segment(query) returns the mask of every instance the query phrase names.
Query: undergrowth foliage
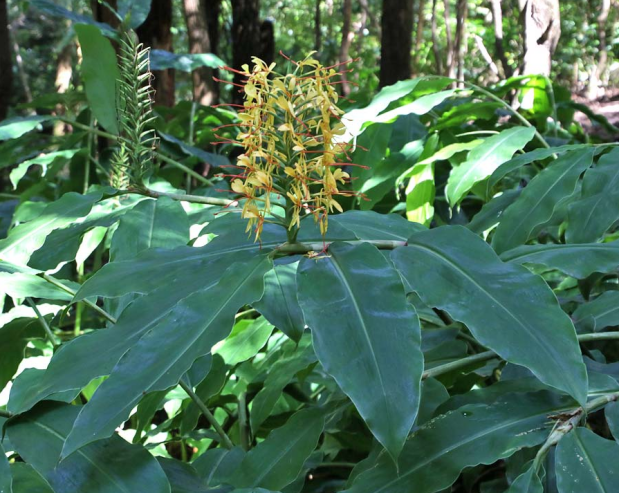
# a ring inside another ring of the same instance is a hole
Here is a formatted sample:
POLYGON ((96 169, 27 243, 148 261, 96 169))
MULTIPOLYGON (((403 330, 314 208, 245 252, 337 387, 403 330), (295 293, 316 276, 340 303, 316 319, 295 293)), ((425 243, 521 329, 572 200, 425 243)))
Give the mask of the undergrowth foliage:
POLYGON ((37 131, 58 117, 32 116, 0 121, 0 154, 13 156, 10 179, 20 200, 2 202, 11 226, 0 241, 0 390, 0 492, 440 492, 618 492, 618 145, 579 142, 555 119, 549 105, 518 113, 506 100, 512 91, 537 102, 554 90, 547 79, 514 78, 495 87, 455 86, 445 77, 413 78, 385 88, 369 101, 342 101, 336 89, 347 69, 323 66, 312 57, 282 62, 282 73, 258 59, 243 68, 245 102, 238 113, 228 107, 152 109, 148 53, 125 23, 115 35, 119 55, 96 25, 75 26, 84 50, 85 96, 68 136, 53 139, 37 131), (93 137, 104 137, 109 147, 93 146, 93 137), (102 106, 100 96, 117 95, 102 106))

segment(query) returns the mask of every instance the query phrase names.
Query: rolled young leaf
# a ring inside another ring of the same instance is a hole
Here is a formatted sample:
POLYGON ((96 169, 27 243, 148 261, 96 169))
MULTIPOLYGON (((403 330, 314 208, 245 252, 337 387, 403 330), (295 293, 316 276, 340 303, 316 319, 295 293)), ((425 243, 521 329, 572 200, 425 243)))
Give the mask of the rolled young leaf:
POLYGON ((306 322, 311 330, 316 354, 326 371, 335 378, 342 390, 349 396, 375 436, 395 460, 398 456, 416 417, 419 404, 421 375, 423 370, 423 358, 420 348, 421 339, 418 318, 412 306, 407 302, 402 281, 387 259, 374 246, 365 243, 355 246, 338 242, 330 245, 328 258, 301 260, 298 272, 299 300, 306 322))

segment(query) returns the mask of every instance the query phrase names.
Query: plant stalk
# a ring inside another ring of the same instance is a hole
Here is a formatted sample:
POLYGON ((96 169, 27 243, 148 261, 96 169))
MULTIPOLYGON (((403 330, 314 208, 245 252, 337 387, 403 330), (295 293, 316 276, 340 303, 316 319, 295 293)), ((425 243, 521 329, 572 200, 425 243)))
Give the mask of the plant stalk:
POLYGON ((26 301, 31 307, 34 311, 49 340, 54 348, 58 346, 59 342, 45 319, 38 309, 37 305, 31 297, 26 297, 26 301))

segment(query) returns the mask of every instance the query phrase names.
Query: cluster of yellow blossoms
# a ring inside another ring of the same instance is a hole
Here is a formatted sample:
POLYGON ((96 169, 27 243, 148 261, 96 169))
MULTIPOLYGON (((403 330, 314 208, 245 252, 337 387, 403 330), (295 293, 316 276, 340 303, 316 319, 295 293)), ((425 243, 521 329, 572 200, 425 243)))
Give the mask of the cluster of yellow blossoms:
POLYGON ((282 224, 295 233, 288 239, 295 239, 302 217, 313 215, 324 235, 327 229, 327 215, 335 209, 342 211, 340 204, 334 199, 334 195, 351 195, 351 191, 339 191, 338 184, 343 184, 350 176, 339 167, 348 163, 338 163, 335 157, 346 153, 345 145, 336 141, 335 137, 343 134, 345 129, 339 119, 343 112, 337 105, 339 96, 334 88, 332 78, 341 73, 329 67, 324 67, 310 56, 296 63, 294 74, 281 75, 274 72, 275 63, 268 66, 260 59, 253 57, 254 66, 252 70, 245 64, 241 72, 247 77, 243 89, 245 96, 244 107, 240 113, 241 127, 237 140, 244 148, 236 164, 245 172, 231 183, 232 189, 246 198, 241 216, 248 219, 248 231, 253 228, 259 241, 264 222, 271 221, 282 224), (271 193, 286 197, 285 217, 278 215, 272 208, 271 193))

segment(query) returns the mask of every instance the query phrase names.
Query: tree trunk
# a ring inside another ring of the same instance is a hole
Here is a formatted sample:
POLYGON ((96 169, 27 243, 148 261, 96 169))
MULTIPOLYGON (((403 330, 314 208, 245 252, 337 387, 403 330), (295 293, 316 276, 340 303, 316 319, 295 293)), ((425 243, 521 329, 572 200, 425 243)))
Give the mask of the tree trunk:
POLYGON ((7 0, 0 0, 0 72, 2 75, 0 78, 0 120, 4 120, 7 116, 11 100, 13 81, 12 62, 8 24, 7 0))
MULTIPOLYGON (((145 21, 136 31, 140 41, 153 49, 159 49, 171 52, 173 51, 171 26, 172 28, 172 0, 153 0, 149 14, 145 21)), ((154 80, 152 84, 155 90, 154 100, 155 104, 170 107, 174 106, 175 100, 175 76, 174 69, 167 69, 153 72, 154 80)))
MULTIPOLYGON (((105 4, 100 3, 96 0, 91 0, 90 4, 93 15, 94 20, 105 23, 116 29, 119 27, 120 23, 119 19, 116 16, 105 4)), ((116 10, 117 8, 117 0, 108 0, 107 2, 109 6, 116 10)))
MULTIPOLYGON (((351 28, 351 20, 352 0, 344 0, 343 7, 343 20, 342 35, 339 54, 339 63, 344 64, 349 58, 349 50, 354 34, 351 28)), ((347 80, 347 73, 343 72, 341 76, 341 87, 342 93, 345 97, 350 94, 350 86, 347 80)), ((344 65, 340 67, 343 71, 347 69, 344 65)))
POLYGON ((503 76, 506 78, 512 76, 512 70, 508 63, 504 50, 503 43, 503 17, 501 4, 501 0, 491 0, 492 17, 494 25, 495 42, 494 47, 496 58, 500 61, 503 72, 503 76))
POLYGON ((437 0, 433 0, 432 5, 431 31, 432 35, 432 42, 433 50, 435 61, 435 66, 436 74, 439 75, 443 74, 443 59, 442 59, 437 31, 436 8, 437 0))
POLYGON ((320 52, 321 48, 321 0, 316 0, 315 7, 315 15, 314 32, 315 38, 314 47, 315 51, 320 52))
POLYGON ((425 23, 424 14, 425 0, 418 0, 417 25, 416 40, 414 50, 413 68, 416 72, 416 73, 420 71, 418 66, 423 37, 423 32, 425 23))
POLYGON ((451 78, 454 78, 454 49, 452 33, 450 25, 450 4, 449 0, 444 0, 444 18, 446 33, 446 75, 451 78))
MULTIPOLYGON (((55 82, 56 93, 63 94, 69 89, 73 73, 72 68, 72 61, 73 43, 69 42, 61 50, 57 60, 57 66, 55 82)), ((61 136, 66 134, 69 129, 69 125, 61 121, 55 121, 53 129, 53 134, 56 136, 61 136)), ((62 104, 57 104, 54 112, 58 115, 63 114, 64 109, 62 104)))
POLYGON ((455 51, 454 58, 456 62, 456 66, 457 72, 455 77, 459 80, 463 80, 464 76, 464 60, 467 47, 466 36, 466 29, 465 31, 468 9, 467 0, 458 0, 457 7, 457 23, 456 30, 455 51))
MULTIPOLYGON (((212 52, 208 29, 207 19, 206 2, 203 0, 183 0, 184 15, 186 20, 189 49, 189 53, 193 54, 208 53, 212 52)), ((193 96, 194 101, 206 106, 211 105, 215 103, 215 89, 218 85, 213 79, 213 70, 208 67, 202 67, 195 69, 192 73, 193 96)))
POLYGON ((524 42, 523 75, 530 75, 537 74, 550 76, 552 57, 560 37, 560 17, 559 0, 519 0, 522 7, 521 15, 524 27, 524 42))
POLYGON ((381 27, 382 32, 381 43, 380 87, 391 85, 400 80, 410 79, 411 75, 411 56, 413 21, 413 7, 412 0, 383 0, 381 27))
MULTIPOLYGON (((260 33, 259 10, 259 0, 231 0, 232 6, 232 27, 231 31, 232 38, 233 68, 239 70, 243 64, 251 65, 251 57, 255 55, 259 56, 260 33)), ((237 104, 242 104, 244 97, 243 92, 239 92, 235 86, 232 96, 233 102, 237 104)), ((234 73, 233 83, 238 84, 242 84, 244 78, 240 74, 234 73)))
POLYGON ((600 13, 597 19, 599 43, 598 60, 598 64, 591 74, 588 86, 588 93, 587 95, 589 100, 595 100, 598 96, 600 81, 606 67, 608 59, 606 33, 606 25, 611 5, 611 0, 602 0, 600 13))
POLYGON ((273 21, 266 19, 261 22, 259 32, 259 49, 258 56, 269 66, 275 59, 275 39, 273 21))

